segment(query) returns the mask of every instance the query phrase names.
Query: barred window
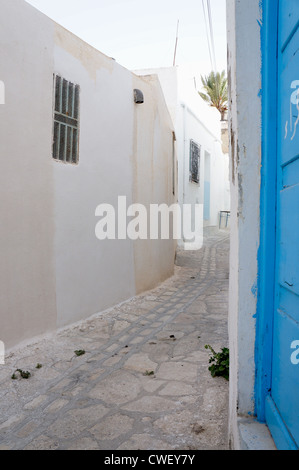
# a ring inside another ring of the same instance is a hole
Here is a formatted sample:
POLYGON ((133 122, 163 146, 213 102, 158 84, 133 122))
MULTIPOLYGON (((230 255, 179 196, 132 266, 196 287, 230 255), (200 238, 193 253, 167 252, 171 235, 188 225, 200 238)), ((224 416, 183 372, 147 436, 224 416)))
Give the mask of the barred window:
POLYGON ((200 182, 200 165, 201 149, 199 145, 192 140, 190 142, 190 182, 193 182, 199 184, 200 182))
POLYGON ((53 159, 68 163, 77 164, 79 157, 79 109, 80 87, 68 81, 57 75, 56 75, 54 79, 55 102, 54 111, 53 150, 53 159))

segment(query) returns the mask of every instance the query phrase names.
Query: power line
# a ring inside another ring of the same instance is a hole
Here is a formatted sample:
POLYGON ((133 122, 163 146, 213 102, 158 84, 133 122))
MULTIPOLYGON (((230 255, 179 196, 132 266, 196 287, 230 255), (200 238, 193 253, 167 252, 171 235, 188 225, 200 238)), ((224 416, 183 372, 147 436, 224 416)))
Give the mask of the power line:
POLYGON ((212 70, 215 70, 215 65, 213 61, 212 50, 210 42, 210 37, 208 23, 207 19, 206 8, 204 0, 202 0, 202 5, 203 9, 204 17, 205 22, 207 39, 209 52, 211 64, 212 70))
POLYGON ((210 32, 211 41, 212 51, 214 62, 214 63, 215 85, 217 94, 218 96, 219 90, 219 85, 217 77, 217 71, 216 56, 215 51, 214 36, 212 18, 211 11, 211 7, 210 0, 207 0, 207 4, 209 20, 210 32))
POLYGON ((214 36, 212 18, 211 11, 211 7, 210 0, 207 0, 208 11, 210 30, 211 40, 212 50, 214 62, 215 70, 215 74, 217 71, 217 67, 215 49, 214 36))

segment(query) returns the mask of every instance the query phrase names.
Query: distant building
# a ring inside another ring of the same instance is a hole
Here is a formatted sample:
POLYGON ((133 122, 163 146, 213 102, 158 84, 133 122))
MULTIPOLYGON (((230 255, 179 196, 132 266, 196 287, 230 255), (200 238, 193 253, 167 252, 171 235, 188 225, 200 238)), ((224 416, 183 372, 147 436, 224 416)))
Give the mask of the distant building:
POLYGON ((299 446, 299 237, 299 133, 298 129, 299 45, 299 2, 292 0, 227 0, 228 50, 228 75, 230 79, 230 114, 229 118, 232 202, 230 304, 229 310, 230 356, 230 436, 232 449, 274 449, 285 450, 298 450, 299 446))
MULTIPOLYGON (((198 229, 197 248, 201 248, 202 244, 201 227, 206 226, 219 226, 220 222, 224 228, 229 224, 230 198, 229 167, 227 127, 227 123, 221 123, 220 114, 216 109, 209 106, 201 99, 195 87, 193 77, 188 77, 183 69, 179 67, 164 68, 133 71, 139 75, 158 75, 175 129, 178 164, 178 200, 180 204, 202 204, 201 225, 198 229), (221 210, 226 212, 220 217, 221 210), (220 126, 224 125, 223 132, 220 126), (224 143, 221 139, 224 135, 224 143)), ((190 244, 183 238, 178 245, 185 249, 194 249, 194 244, 190 244)))

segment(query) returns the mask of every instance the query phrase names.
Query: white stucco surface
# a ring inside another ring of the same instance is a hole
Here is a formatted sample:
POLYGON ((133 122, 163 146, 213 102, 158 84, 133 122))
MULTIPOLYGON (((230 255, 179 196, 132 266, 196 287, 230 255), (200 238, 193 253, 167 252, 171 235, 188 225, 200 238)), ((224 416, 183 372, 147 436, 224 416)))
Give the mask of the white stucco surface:
MULTIPOLYGON (((202 204, 202 226, 219 226, 219 211, 230 211, 229 156, 222 153, 221 136, 221 126, 220 115, 218 111, 210 107, 201 99, 195 86, 194 79, 183 67, 169 67, 165 68, 140 70, 135 71, 136 74, 143 75, 156 74, 161 83, 167 105, 175 127, 177 143, 178 165, 178 200, 180 204, 202 204), (191 139, 201 147, 200 176, 200 184, 190 182, 189 177, 190 155, 190 143, 191 139), (204 208, 206 201, 204 186, 206 177, 206 171, 205 167, 206 157, 210 157, 210 216, 207 220, 203 220, 204 208)), ((188 250, 189 243, 183 239, 178 244, 188 250)), ((191 223, 194 224, 194 216, 191 223)), ((202 246, 202 241, 198 247, 202 246)))
POLYGON ((230 434, 232 445, 237 449, 240 445, 237 422, 237 416, 247 416, 254 413, 255 358, 256 310, 257 259, 259 244, 260 204, 261 127, 261 104, 259 94, 261 86, 260 70, 261 66, 260 51, 260 30, 259 23, 261 16, 258 0, 244 0, 240 2, 233 0, 227 0, 228 47, 228 71, 230 82, 230 112, 229 123, 230 135, 232 215, 231 222, 230 300, 229 307, 230 359, 231 363, 230 390, 230 434), (246 52, 244 55, 244 44, 246 44, 246 52))
POLYGON ((134 111, 132 74, 87 45, 83 46, 67 31, 57 26, 55 30, 54 69, 68 79, 80 84, 81 93, 80 120, 80 153, 78 166, 69 165, 53 162, 55 189, 55 210, 56 232, 55 242, 56 256, 56 285, 58 325, 63 326, 111 306, 112 299, 117 303, 133 296, 135 292, 135 280, 133 246, 130 240, 118 242, 109 240, 99 241, 95 236, 95 208, 103 202, 117 207, 118 195, 127 197, 128 204, 132 204, 133 190, 133 141, 134 111))
POLYGON ((53 73, 54 59, 51 52, 54 47, 54 24, 50 22, 40 13, 19 0, 12 2, 1 0, 0 34, 1 54, 1 79, 5 83, 6 93, 6 104, 0 107, 0 127, 1 159, 2 165, 0 191, 1 231, 0 298, 1 340, 5 343, 6 348, 26 338, 29 329, 32 336, 39 334, 42 329, 49 330, 55 328, 56 322, 55 273, 55 246, 54 179, 51 156, 52 124, 52 107, 45 107, 43 103, 52 102, 53 73), (39 29, 34 28, 34 24, 39 24, 39 29))
POLYGON ((0 0, 1 79, 6 86, 6 105, 0 107, 1 171, 0 201, 1 209, 1 255, 0 276, 1 284, 0 305, 1 339, 8 349, 22 342, 94 315, 127 299, 144 290, 154 287, 173 273, 175 252, 175 244, 172 240, 136 242, 129 240, 99 241, 95 234, 97 206, 104 203, 111 204, 117 209, 118 196, 126 196, 127 204, 156 202, 169 204, 174 201, 172 184, 173 144, 173 126, 158 81, 139 78, 46 17, 22 0, 0 0), (52 159, 53 123, 53 77, 55 73, 80 86, 80 132, 79 161, 77 165, 63 163, 52 159), (134 103, 134 88, 140 89, 144 93, 145 102, 142 106, 134 103))

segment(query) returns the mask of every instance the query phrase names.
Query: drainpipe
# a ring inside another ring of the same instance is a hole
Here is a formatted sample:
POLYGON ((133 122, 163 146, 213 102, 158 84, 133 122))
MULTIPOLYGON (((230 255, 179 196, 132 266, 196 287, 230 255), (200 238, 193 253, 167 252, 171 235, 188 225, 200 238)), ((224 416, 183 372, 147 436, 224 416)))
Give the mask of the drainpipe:
POLYGON ((183 199, 182 204, 186 203, 185 202, 186 179, 186 114, 187 112, 186 105, 182 103, 181 105, 183 109, 183 141, 184 145, 183 152, 183 199))
MULTIPOLYGON (((181 105, 183 110, 183 190, 182 207, 182 211, 185 203, 186 183, 186 141, 187 143, 186 134, 186 122, 187 110, 186 105, 182 103, 181 105)), ((187 242, 186 241, 183 232, 183 243, 187 242)))

